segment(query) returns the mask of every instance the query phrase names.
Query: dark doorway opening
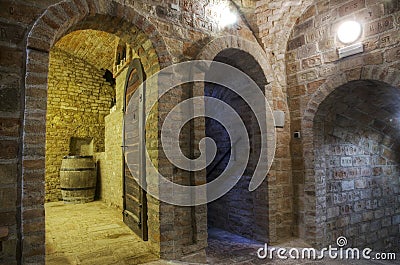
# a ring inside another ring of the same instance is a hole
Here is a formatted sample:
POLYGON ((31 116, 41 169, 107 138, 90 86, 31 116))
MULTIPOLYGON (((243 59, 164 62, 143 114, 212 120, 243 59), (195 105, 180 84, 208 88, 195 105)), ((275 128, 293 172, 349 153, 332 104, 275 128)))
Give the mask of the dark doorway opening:
MULTIPOLYGON (((225 195, 207 205, 207 212, 209 252, 218 251, 216 245, 227 244, 250 244, 258 242, 268 242, 268 193, 266 180, 258 189, 252 192, 248 190, 250 181, 259 159, 261 148, 261 134, 257 119, 250 107, 238 94, 228 88, 217 84, 205 83, 204 96, 215 98, 224 102, 231 106, 240 117, 246 128, 247 134, 241 137, 248 137, 250 148, 250 155, 244 172, 237 184, 225 195)), ((229 160, 235 160, 242 152, 235 147, 235 139, 230 139, 227 131, 221 123, 211 118, 206 118, 205 123, 206 136, 214 140, 217 147, 217 154, 207 168, 207 183, 213 181, 227 168, 229 160)), ((249 53, 236 49, 226 49, 218 54, 213 60, 227 64, 236 68, 248 75, 258 86, 264 94, 267 83, 263 71, 258 63, 249 53)), ((229 115, 224 113, 223 108, 220 115, 229 115)))

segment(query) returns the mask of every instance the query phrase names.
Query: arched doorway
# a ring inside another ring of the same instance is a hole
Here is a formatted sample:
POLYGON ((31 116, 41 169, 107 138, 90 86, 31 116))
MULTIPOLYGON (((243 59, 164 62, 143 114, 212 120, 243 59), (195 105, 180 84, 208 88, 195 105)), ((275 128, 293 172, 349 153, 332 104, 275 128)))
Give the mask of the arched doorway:
MULTIPOLYGON (((207 204, 208 244, 208 252, 215 256, 216 251, 223 256, 228 247, 243 245, 269 241, 268 188, 266 181, 254 191, 249 192, 249 185, 259 159, 261 150, 261 131, 255 115, 249 105, 239 95, 229 88, 213 83, 206 83, 204 87, 204 96, 217 99, 227 104, 233 108, 245 125, 247 134, 239 136, 248 138, 250 147, 250 154, 244 172, 239 181, 230 191, 220 198, 207 204)), ((207 168, 207 182, 209 183, 220 176, 227 167, 229 160, 236 160, 238 156, 242 155, 236 144, 241 139, 232 139, 224 125, 212 118, 205 118, 205 136, 213 139, 217 147, 217 154, 207 168)), ((213 60, 234 67, 249 76, 256 84, 258 88, 265 96, 267 83, 263 70, 251 54, 236 48, 227 48, 218 53, 213 60)), ((229 111, 221 108, 219 115, 224 116, 229 115, 229 111)), ((234 77, 227 74, 224 78, 232 79, 234 77)), ((206 116, 209 110, 206 103, 205 108, 206 116)), ((215 72, 212 65, 209 72, 215 72)), ((267 106, 265 105, 259 108, 266 110, 267 106)))
MULTIPOLYGON (((29 260, 37 262, 44 262, 45 252, 45 225, 44 218, 45 184, 45 144, 47 89, 47 82, 49 58, 49 52, 55 42, 65 35, 73 31, 89 29, 102 31, 116 35, 138 52, 138 56, 143 59, 143 67, 148 75, 153 73, 170 62, 167 50, 155 27, 130 8, 111 2, 101 6, 93 5, 82 0, 79 4, 71 2, 50 6, 35 23, 29 34, 27 42, 27 59, 25 85, 26 89, 25 108, 25 117, 23 143, 22 189, 25 197, 21 204, 24 211, 21 215, 25 221, 22 225, 24 246, 22 256, 29 256, 29 260), (128 13, 124 13, 124 18, 120 17, 122 13, 117 14, 113 12, 117 10, 123 9, 128 13), (34 210, 41 214, 32 216, 28 214, 29 210, 34 210), (141 27, 139 29, 127 21, 134 21, 141 27), (35 223, 35 230, 24 228, 35 223), (27 129, 33 125, 37 128, 34 130, 27 129), (159 63, 159 56, 164 57, 163 61, 159 63), (53 19, 56 13, 57 21, 53 19), (150 33, 147 36, 143 30, 150 33), (30 252, 35 254, 24 254, 30 252)), ((152 210, 153 229, 149 246, 155 254, 160 252, 159 238, 158 211, 156 205, 152 210)), ((156 200, 149 203, 159 204, 156 200)), ((157 128, 157 122, 153 125, 157 128)))
POLYGON ((318 190, 316 196, 322 201, 324 206, 323 217, 325 221, 325 245, 334 244, 337 238, 343 236, 347 238, 348 244, 354 247, 369 247, 375 250, 385 250, 398 251, 398 225, 397 210, 400 203, 395 199, 399 196, 400 186, 398 175, 399 169, 399 116, 400 111, 398 104, 400 97, 399 89, 381 81, 369 80, 359 80, 349 82, 337 88, 325 98, 319 106, 314 118, 313 132, 314 136, 314 157, 316 182, 325 188, 318 190))
POLYGON ((46 148, 46 202, 46 254, 46 261, 50 264, 77 262, 94 259, 114 261, 125 260, 135 264, 157 259, 157 255, 153 254, 148 246, 147 199, 145 194, 135 194, 136 190, 141 190, 135 181, 136 174, 130 174, 130 170, 124 170, 123 143, 123 124, 125 101, 131 100, 125 95, 138 95, 134 92, 144 79, 144 75, 139 57, 129 44, 124 43, 118 36, 102 31, 88 29, 73 31, 60 39, 50 51, 47 103, 46 148), (83 168, 64 168, 63 163, 74 160, 76 164, 83 159, 93 158, 97 166, 97 189, 95 202, 87 202, 92 199, 90 195, 94 187, 87 182, 88 172, 83 168), (67 226, 69 230, 68 236, 64 233, 67 226))

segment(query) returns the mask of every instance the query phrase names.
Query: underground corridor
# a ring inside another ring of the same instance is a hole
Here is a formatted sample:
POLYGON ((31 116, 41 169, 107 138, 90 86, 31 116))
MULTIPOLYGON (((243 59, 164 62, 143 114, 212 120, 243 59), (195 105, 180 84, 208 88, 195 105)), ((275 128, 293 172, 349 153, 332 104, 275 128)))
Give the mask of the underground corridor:
POLYGON ((147 218, 135 203, 143 203, 143 194, 135 193, 138 189, 137 180, 125 165, 122 149, 123 141, 123 114, 127 102, 132 98, 138 87, 143 81, 145 74, 138 55, 132 47, 115 35, 99 30, 84 29, 71 32, 60 39, 50 51, 46 137, 46 264, 87 264, 123 262, 130 264, 139 264, 159 259, 152 253, 148 244, 147 225, 147 218))

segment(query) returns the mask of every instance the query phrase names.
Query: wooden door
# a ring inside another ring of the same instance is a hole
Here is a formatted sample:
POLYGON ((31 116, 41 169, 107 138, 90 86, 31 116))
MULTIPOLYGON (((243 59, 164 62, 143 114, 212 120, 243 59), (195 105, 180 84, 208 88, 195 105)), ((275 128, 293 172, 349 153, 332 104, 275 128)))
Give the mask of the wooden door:
POLYGON ((124 203, 123 220, 133 231, 145 241, 148 239, 147 218, 147 204, 146 193, 143 188, 146 184, 145 151, 144 112, 144 89, 141 85, 145 78, 142 66, 139 59, 134 59, 129 68, 126 80, 124 107, 125 114, 124 125, 124 141, 123 145, 124 149, 124 203))

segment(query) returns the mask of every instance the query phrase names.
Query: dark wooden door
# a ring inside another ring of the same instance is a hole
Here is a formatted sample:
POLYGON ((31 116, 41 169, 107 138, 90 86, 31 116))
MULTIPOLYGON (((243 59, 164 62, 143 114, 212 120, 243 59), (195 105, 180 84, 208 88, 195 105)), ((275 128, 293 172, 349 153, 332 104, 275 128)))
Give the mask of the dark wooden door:
POLYGON ((144 89, 141 85, 145 78, 142 66, 139 59, 134 59, 129 68, 126 80, 124 106, 125 104, 124 135, 124 203, 123 220, 134 232, 144 240, 148 240, 147 217, 147 204, 146 193, 143 188, 146 184, 146 173, 144 151, 145 140, 144 123, 144 89))

